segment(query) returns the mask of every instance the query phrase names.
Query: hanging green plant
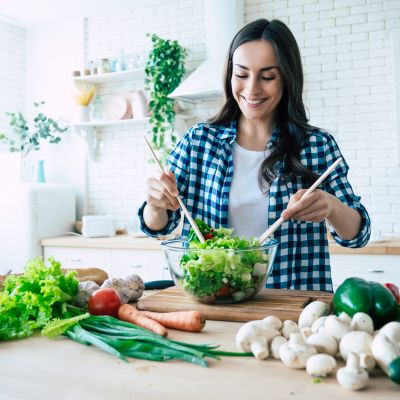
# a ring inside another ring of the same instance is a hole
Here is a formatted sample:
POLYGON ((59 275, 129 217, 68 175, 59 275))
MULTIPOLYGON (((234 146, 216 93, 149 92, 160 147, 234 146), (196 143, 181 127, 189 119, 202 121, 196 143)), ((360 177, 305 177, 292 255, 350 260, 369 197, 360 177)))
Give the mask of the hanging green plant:
POLYGON ((151 37, 152 45, 152 50, 149 55, 145 69, 146 76, 145 83, 145 88, 149 95, 149 104, 151 131, 151 140, 153 148, 157 151, 159 157, 162 163, 165 163, 171 149, 175 144, 177 140, 177 135, 174 126, 175 119, 174 100, 167 97, 180 83, 185 72, 184 64, 187 56, 187 51, 175 40, 169 40, 163 39, 154 34, 147 34, 151 37))

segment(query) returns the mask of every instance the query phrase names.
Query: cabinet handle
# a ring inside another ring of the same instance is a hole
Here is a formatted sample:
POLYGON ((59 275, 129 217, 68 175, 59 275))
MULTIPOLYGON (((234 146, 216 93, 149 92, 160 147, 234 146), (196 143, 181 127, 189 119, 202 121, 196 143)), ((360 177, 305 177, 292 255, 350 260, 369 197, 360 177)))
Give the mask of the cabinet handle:
POLYGON ((140 265, 135 265, 129 264, 129 268, 138 269, 142 268, 144 266, 140 265))
POLYGON ((78 259, 80 258, 76 259, 71 259, 71 262, 80 262, 78 263, 82 262, 82 259, 78 259))
POLYGON ((367 269, 367 272, 374 273, 382 273, 386 272, 382 269, 374 268, 370 268, 372 269, 367 269))

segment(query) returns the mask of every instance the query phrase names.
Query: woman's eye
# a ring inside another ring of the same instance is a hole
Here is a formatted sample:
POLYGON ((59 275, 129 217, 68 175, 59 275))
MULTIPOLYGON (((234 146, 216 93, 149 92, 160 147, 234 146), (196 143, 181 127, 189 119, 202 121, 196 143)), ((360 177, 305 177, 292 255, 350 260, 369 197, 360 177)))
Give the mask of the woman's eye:
POLYGON ((238 78, 243 79, 247 77, 246 75, 240 75, 236 74, 235 76, 238 78))
POLYGON ((275 79, 275 77, 263 77, 261 78, 265 81, 271 81, 275 79))

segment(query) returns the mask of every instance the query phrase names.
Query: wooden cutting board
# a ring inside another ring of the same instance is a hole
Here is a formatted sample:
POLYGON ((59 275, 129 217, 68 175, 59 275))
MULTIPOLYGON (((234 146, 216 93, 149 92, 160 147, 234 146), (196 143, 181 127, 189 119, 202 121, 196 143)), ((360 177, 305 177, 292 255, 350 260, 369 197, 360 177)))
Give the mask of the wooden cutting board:
POLYGON ((192 310, 196 310, 201 312, 205 315, 206 319, 224 321, 247 322, 253 320, 262 319, 269 315, 273 315, 283 320, 289 319, 297 322, 300 313, 307 304, 315 300, 319 300, 330 303, 332 299, 332 294, 327 292, 272 289, 263 289, 251 300, 241 303, 222 305, 210 305, 199 303, 177 287, 172 287, 148 296, 140 300, 137 305, 137 309, 149 311, 164 312, 192 310))

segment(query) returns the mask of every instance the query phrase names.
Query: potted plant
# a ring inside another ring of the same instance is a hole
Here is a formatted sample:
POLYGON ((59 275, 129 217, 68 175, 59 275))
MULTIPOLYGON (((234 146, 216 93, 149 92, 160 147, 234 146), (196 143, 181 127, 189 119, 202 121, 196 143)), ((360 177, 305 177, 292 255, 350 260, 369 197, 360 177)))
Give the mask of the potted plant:
POLYGON ((146 76, 145 83, 146 90, 149 95, 149 106, 151 130, 151 139, 152 145, 158 154, 160 160, 164 165, 171 149, 175 145, 177 138, 174 126, 175 119, 174 100, 167 97, 180 83, 185 72, 184 64, 187 56, 187 51, 175 40, 169 40, 163 39, 154 34, 147 34, 151 37, 152 45, 152 49, 148 57, 145 69, 146 76))
POLYGON ((40 109, 45 104, 44 100, 39 102, 34 102, 34 106, 38 109, 37 114, 33 120, 33 125, 32 130, 28 125, 27 120, 21 112, 7 112, 6 114, 10 117, 9 124, 12 128, 10 134, 0 133, 0 143, 7 145, 10 153, 20 153, 22 164, 22 175, 26 175, 27 161, 27 156, 33 151, 39 150, 42 142, 56 143, 60 142, 61 138, 59 134, 61 134, 67 131, 69 127, 62 127, 53 119, 46 116, 40 109))

